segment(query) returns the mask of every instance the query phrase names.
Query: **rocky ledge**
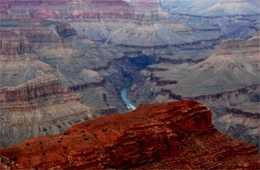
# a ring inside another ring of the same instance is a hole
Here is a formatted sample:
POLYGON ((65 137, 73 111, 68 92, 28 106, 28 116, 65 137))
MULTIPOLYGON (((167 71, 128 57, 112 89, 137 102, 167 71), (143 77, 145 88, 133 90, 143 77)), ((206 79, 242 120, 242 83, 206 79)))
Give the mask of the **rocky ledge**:
POLYGON ((75 126, 60 134, 50 137, 41 137, 25 141, 21 144, 4 149, 0 149, 0 168, 19 168, 23 169, 36 168, 40 168, 44 169, 49 168, 59 169, 74 168, 80 169, 89 168, 95 168, 99 169, 112 168, 118 169, 123 168, 130 168, 143 169, 147 168, 189 169, 193 168, 198 169, 228 169, 241 168, 260 169, 260 160, 257 148, 251 145, 231 138, 223 135, 215 129, 211 122, 211 111, 201 104, 193 100, 185 101, 151 105, 145 104, 139 106, 136 110, 129 113, 100 117, 75 126))
POLYGON ((39 77, 34 79, 15 87, 8 87, 0 89, 0 103, 11 102, 28 101, 41 97, 45 97, 53 95, 62 94, 67 94, 69 90, 65 88, 60 85, 57 79, 54 75, 49 74, 47 75, 43 75, 39 77))

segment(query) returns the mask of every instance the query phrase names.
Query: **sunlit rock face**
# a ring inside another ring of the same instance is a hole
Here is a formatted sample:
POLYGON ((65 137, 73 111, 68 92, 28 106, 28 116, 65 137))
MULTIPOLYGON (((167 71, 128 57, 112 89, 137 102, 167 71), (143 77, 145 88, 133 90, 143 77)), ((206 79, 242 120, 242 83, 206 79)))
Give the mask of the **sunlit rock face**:
POLYGON ((127 169, 131 168, 140 169, 176 169, 184 169, 188 168, 201 169, 207 169, 211 168, 218 169, 234 169, 238 168, 253 169, 257 169, 260 167, 259 160, 259 155, 256 147, 239 141, 223 135, 215 129, 211 122, 211 112, 203 105, 195 101, 184 101, 150 105, 146 104, 140 105, 136 110, 129 113, 102 117, 82 123, 73 127, 61 134, 50 137, 41 137, 25 141, 21 144, 4 149, 0 149, 0 168, 18 168, 22 169, 35 168, 39 168, 46 169, 50 168, 63 169, 69 168, 82 169, 105 169, 109 168, 118 169, 127 169))

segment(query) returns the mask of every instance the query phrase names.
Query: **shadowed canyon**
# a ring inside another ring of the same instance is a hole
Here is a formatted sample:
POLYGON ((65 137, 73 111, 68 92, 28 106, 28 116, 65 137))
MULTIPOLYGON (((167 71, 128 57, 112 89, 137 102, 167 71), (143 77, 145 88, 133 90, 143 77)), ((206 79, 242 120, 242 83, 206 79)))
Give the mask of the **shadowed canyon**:
POLYGON ((0 168, 43 168, 114 168, 157 169, 168 168, 184 169, 259 168, 260 121, 260 2, 255 0, 101 0, 0 0, 0 7, 0 168), (199 159, 194 158, 199 155, 199 159))

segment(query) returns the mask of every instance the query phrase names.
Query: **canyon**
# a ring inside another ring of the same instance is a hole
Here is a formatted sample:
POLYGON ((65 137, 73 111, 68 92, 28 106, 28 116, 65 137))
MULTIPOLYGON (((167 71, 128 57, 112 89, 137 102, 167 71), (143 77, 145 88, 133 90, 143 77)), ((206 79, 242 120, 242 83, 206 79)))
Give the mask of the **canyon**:
POLYGON ((159 169, 167 167, 167 169, 236 169, 256 169, 260 168, 260 157, 256 147, 251 145, 223 135, 215 129, 211 121, 211 111, 203 105, 193 100, 182 101, 159 104, 142 104, 134 111, 127 113, 101 117, 76 125, 62 133, 51 137, 41 137, 24 141, 21 144, 4 149, 0 149, 0 168, 9 169, 29 169, 34 168, 47 169, 51 168, 60 169, 74 168, 75 169, 105 169, 109 168, 116 169, 159 169))
MULTIPOLYGON (((259 32, 260 28, 259 13, 249 12, 247 10, 235 11, 235 15, 226 14, 222 16, 208 14, 198 15, 191 10, 190 13, 180 13, 170 6, 164 0, 133 0, 129 1, 117 0, 1 0, 0 5, 0 147, 8 147, 39 136, 50 136, 59 134, 75 125, 100 116, 118 113, 123 113, 143 103, 158 103, 175 100, 190 99, 195 99, 207 105, 213 112, 212 120, 217 129, 225 134, 253 144, 259 146, 259 73, 259 32)), ((252 2, 240 1, 252 7, 252 2)), ((231 1, 225 1, 224 6, 228 6, 231 1)))
POLYGON ((259 86, 260 82, 259 71, 259 55, 260 41, 259 32, 255 36, 248 40, 226 40, 222 42, 216 52, 206 59, 198 62, 176 62, 173 56, 161 56, 158 63, 151 65, 141 72, 139 78, 130 89, 129 95, 130 99, 139 103, 150 101, 155 103, 172 100, 193 99, 199 100, 211 108, 214 113, 214 123, 222 132, 253 143, 259 147, 259 127, 259 86), (256 115, 254 116, 247 116, 249 115, 256 115))
POLYGON ((74 124, 99 116, 118 111, 115 109, 108 109, 110 108, 96 110, 81 104, 80 97, 69 91, 69 89, 62 87, 54 75, 48 74, 50 75, 44 75, 19 85, 19 86, 3 88, 0 91, 0 107, 1 113, 0 118, 1 122, 0 127, 1 136, 0 141, 3 147, 37 136, 43 136, 57 134, 65 130, 74 124))

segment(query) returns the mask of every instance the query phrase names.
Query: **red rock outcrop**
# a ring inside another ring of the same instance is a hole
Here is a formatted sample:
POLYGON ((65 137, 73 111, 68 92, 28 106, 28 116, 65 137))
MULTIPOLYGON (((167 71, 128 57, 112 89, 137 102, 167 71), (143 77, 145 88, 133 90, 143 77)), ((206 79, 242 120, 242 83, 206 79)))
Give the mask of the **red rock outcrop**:
POLYGON ((53 168, 57 169, 74 168, 81 169, 88 168, 96 168, 100 169, 109 168, 113 168, 117 169, 124 168, 148 169, 152 168, 161 169, 171 169, 175 168, 184 169, 232 169, 236 168, 255 169, 260 169, 260 161, 257 149, 253 146, 239 141, 223 135, 215 129, 211 122, 211 112, 203 105, 195 101, 190 100, 177 102, 151 105, 144 104, 139 106, 138 109, 129 113, 102 117, 74 126, 60 135, 49 137, 41 137, 28 140, 18 145, 5 149, 0 149, 0 154, 2 158, 1 168, 20 168, 24 169, 33 168, 42 168, 40 169, 53 168))

